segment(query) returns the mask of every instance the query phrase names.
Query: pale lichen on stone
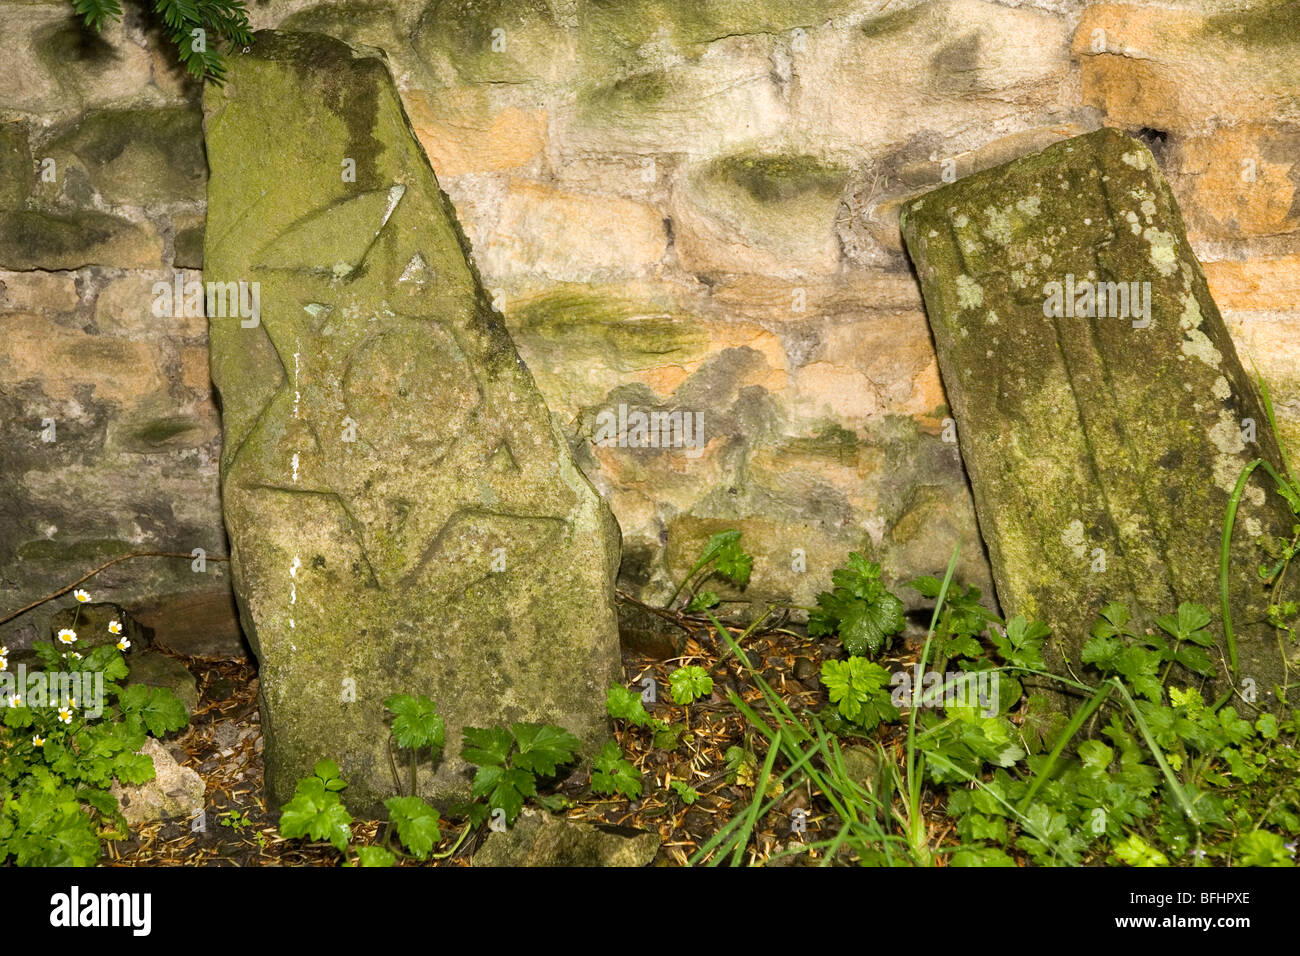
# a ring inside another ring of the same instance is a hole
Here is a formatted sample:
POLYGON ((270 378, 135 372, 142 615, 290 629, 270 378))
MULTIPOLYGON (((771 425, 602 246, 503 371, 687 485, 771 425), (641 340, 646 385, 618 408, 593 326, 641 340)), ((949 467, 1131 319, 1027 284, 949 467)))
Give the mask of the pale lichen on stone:
MULTIPOLYGON (((1211 368, 1218 369, 1224 358, 1201 328, 1203 318, 1197 297, 1189 292, 1182 297, 1183 310, 1179 318, 1179 325, 1186 335, 1181 345, 1181 349, 1184 354, 1197 359, 1211 368)), ((1220 376, 1212 387, 1212 391, 1216 388, 1219 380, 1227 381, 1220 376)))
POLYGON ((1150 260, 1156 267, 1161 275, 1170 275, 1177 269, 1177 257, 1174 237, 1169 233, 1149 226, 1142 234, 1150 245, 1149 256, 1150 260))
POLYGON ((983 292, 979 285, 968 276, 963 274, 956 277, 959 306, 964 309, 972 309, 977 308, 983 303, 983 292))
MULTIPOLYGON (((1145 623, 1187 601, 1216 605, 1219 538, 1228 495, 1251 457, 1279 460, 1273 435, 1260 427, 1256 446, 1246 445, 1241 420, 1267 421, 1187 242, 1178 208, 1146 146, 1105 128, 939 188, 928 205, 905 205, 901 219, 906 245, 917 266, 943 377, 1004 612, 1038 615, 1054 629, 1048 657, 1056 667, 1076 657, 1098 611, 1107 601, 1124 601, 1145 623), (974 307, 997 319, 998 342, 968 333, 974 307), (968 220, 987 224, 988 247, 971 244, 968 220)), ((1240 504, 1244 533, 1234 539, 1229 587, 1237 614, 1241 670, 1264 689, 1279 681, 1282 663, 1272 634, 1264 623, 1255 538, 1290 531, 1286 506, 1252 479, 1240 504)))
POLYGON ((1087 544, 1083 522, 1075 518, 1065 529, 1061 535, 1061 541, 1074 555, 1078 559, 1083 560, 1087 555, 1087 544))

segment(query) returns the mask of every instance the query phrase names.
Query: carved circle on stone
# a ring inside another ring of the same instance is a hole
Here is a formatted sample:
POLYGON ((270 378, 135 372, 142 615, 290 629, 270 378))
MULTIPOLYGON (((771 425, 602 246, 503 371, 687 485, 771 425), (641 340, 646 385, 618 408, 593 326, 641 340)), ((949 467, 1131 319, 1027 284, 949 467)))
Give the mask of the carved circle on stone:
POLYGON ((482 402, 482 395, 466 357, 451 334, 437 323, 422 323, 418 326, 389 328, 367 339, 353 351, 344 378, 344 396, 348 411, 373 445, 399 451, 413 448, 442 451, 461 434, 482 402))

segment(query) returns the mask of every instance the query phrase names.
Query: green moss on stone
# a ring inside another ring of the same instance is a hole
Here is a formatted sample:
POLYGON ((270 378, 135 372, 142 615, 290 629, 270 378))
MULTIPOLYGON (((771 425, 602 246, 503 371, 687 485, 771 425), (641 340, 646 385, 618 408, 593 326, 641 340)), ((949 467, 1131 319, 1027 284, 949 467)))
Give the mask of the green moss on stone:
POLYGON ((790 451, 797 454, 828 458, 844 464, 855 457, 858 449, 865 444, 856 433, 836 423, 827 423, 813 436, 796 438, 789 441, 784 447, 790 451))
POLYGON ((178 268, 201 269, 203 264, 203 249, 205 230, 203 224, 179 230, 175 235, 173 240, 174 252, 174 265, 178 268))
POLYGON ((129 437, 132 444, 152 448, 165 445, 178 436, 184 435, 191 432, 197 428, 196 422, 189 418, 177 416, 160 419, 134 429, 129 437))
POLYGON ((668 97, 671 87, 670 75, 663 71, 649 71, 621 78, 609 84, 593 87, 581 95, 581 107, 585 115, 593 119, 610 122, 621 116, 638 115, 657 107, 668 97))
POLYGON ((423 12, 415 29, 415 46, 425 61, 444 57, 464 81, 482 83, 522 83, 547 79, 570 58, 562 53, 570 39, 544 0, 431 0, 423 12))
POLYGON ((34 180, 34 167, 26 129, 18 122, 6 122, 0 125, 0 208, 12 208, 21 206, 29 194, 34 180))
POLYGON ((663 37, 683 53, 725 37, 785 33, 799 27, 809 29, 822 25, 826 20, 851 11, 858 5, 850 0, 807 0, 796 4, 780 0, 702 0, 693 3, 675 0, 585 0, 578 20, 583 26, 587 45, 619 44, 631 49, 663 37))
POLYGON ((57 214, 33 210, 18 210, 0 213, 0 266, 17 270, 39 269, 68 270, 90 265, 140 265, 139 256, 132 254, 145 239, 143 231, 134 224, 107 214, 89 210, 57 214))
POLYGON ((756 201, 764 203, 781 203, 813 194, 823 197, 838 196, 847 180, 848 171, 842 167, 826 164, 815 157, 807 155, 750 155, 726 156, 715 163, 712 170, 713 175, 737 185, 756 201))
POLYGON ((479 284, 451 209, 411 129, 383 59, 326 37, 259 33, 251 55, 232 58, 227 87, 205 90, 205 127, 210 163, 204 279, 258 281, 262 289, 263 325, 255 330, 210 320, 213 378, 223 399, 223 512, 238 559, 232 569, 246 632, 259 657, 268 786, 274 800, 284 800, 317 758, 334 756, 351 782, 345 798, 356 812, 375 812, 391 792, 382 699, 397 691, 429 694, 447 721, 447 753, 417 789, 438 801, 464 796, 469 785, 458 756, 460 728, 520 720, 559 722, 593 745, 609 733, 598 693, 617 668, 617 638, 611 598, 618 532, 609 511, 572 462, 539 393, 479 284), (302 155, 357 157, 358 183, 341 182, 336 164, 302 164, 302 155), (333 438, 345 413, 358 423, 359 441, 351 446, 333 438), (400 277, 418 260, 437 276, 437 282, 405 283, 400 277), (498 543, 510 557, 507 570, 497 575, 487 562, 498 543), (355 679, 356 701, 340 699, 340 680, 355 679), (260 196, 257 216, 246 215, 248 195, 260 196), (492 467, 510 457, 517 467, 492 467))
POLYGON ((15 550, 15 560, 19 562, 50 563, 62 566, 75 567, 106 560, 129 553, 134 549, 131 543, 116 539, 89 539, 71 540, 63 538, 29 540, 15 550))
POLYGON ((518 335, 566 342, 566 348, 581 349, 585 346, 600 351, 612 350, 612 356, 623 358, 675 356, 681 359, 703 353, 707 348, 708 336, 692 319, 645 309, 646 305, 617 297, 594 294, 578 289, 563 289, 527 302, 508 317, 509 324, 518 335))
POLYGON ((873 38, 888 36, 914 28, 924 20, 933 5, 932 0, 923 0, 903 9, 899 9, 865 21, 860 27, 863 34, 873 38))
POLYGON ((382 49, 391 55, 399 52, 406 43, 397 9, 392 3, 382 2, 360 6, 353 4, 316 6, 293 14, 280 22, 280 30, 321 33, 353 43, 358 43, 382 49))
MULTIPOLYGON (((943 186, 906 204, 901 229, 920 278, 945 388, 959 423, 959 436, 1004 612, 1040 615, 1055 632, 1048 654, 1054 666, 1075 660, 1098 609, 1108 601, 1123 601, 1145 622, 1185 601, 1214 603, 1221 519, 1235 478, 1249 456, 1235 434, 1242 418, 1264 419, 1187 239, 1176 202, 1147 147, 1113 129, 1102 129, 943 186), (1135 325, 1133 314, 1045 314, 1051 290, 1088 282, 1137 284, 1149 294, 1150 323, 1135 325)), ((1265 595, 1251 572, 1261 558, 1248 534, 1234 541, 1231 586, 1243 672, 1268 689, 1280 681, 1282 664, 1275 638, 1262 624, 1265 595)), ((1242 502, 1239 520, 1267 531, 1291 526, 1278 499, 1252 495, 1242 502)), ((1257 454, 1277 460, 1274 438, 1261 429, 1257 454)))
POLYGON ((1207 18, 1203 33, 1208 37, 1236 44, 1256 46, 1283 46, 1300 47, 1300 12, 1294 0, 1259 0, 1255 4, 1239 10, 1217 14, 1207 18))

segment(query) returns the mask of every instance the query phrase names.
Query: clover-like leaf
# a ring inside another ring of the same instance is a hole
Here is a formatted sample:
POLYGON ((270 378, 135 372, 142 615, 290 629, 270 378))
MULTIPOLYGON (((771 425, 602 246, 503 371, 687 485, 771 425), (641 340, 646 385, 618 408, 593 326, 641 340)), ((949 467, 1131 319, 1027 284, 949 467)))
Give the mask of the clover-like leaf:
POLYGON ((138 719, 151 735, 159 738, 170 732, 184 727, 188 722, 188 716, 183 704, 170 689, 139 684, 134 684, 122 689, 118 696, 118 705, 124 717, 138 719))
POLYGON ((850 554, 847 566, 832 573, 833 591, 819 594, 816 607, 810 612, 808 629, 811 636, 837 634, 852 656, 877 655, 893 635, 901 631, 905 624, 903 603, 886 589, 880 579, 881 567, 855 552, 850 554))
POLYGON ((329 841, 339 852, 344 852, 351 838, 351 819, 337 791, 345 785, 338 775, 338 768, 331 760, 317 763, 315 776, 299 781, 294 796, 282 809, 279 827, 281 835, 287 838, 307 837, 311 839, 329 841))
POLYGON ((714 608, 720 603, 720 598, 718 594, 712 591, 705 590, 696 594, 686 606, 685 611, 689 613, 714 608))
POLYGON ((1046 667, 1041 651, 1043 643, 1050 633, 1049 628, 1041 621, 1030 622, 1025 617, 1017 615, 1006 622, 1005 635, 998 633, 995 628, 990 628, 990 636, 1005 663, 1014 667, 1042 670, 1046 667))
POLYGON ((889 672, 880 665, 861 657, 851 657, 845 661, 827 660, 823 662, 822 681, 827 690, 831 702, 835 704, 840 715, 867 730, 871 730, 883 720, 898 720, 899 712, 892 702, 889 686, 891 679, 889 672))
POLYGON ((689 806, 695 803, 699 797, 699 792, 683 781, 676 780, 672 780, 669 785, 674 792, 685 805, 689 806))
POLYGON ((113 774, 121 783, 131 785, 141 785, 154 779, 156 771, 152 758, 148 754, 132 752, 120 752, 113 761, 113 774))
POLYGON ((500 809, 504 811, 507 823, 513 823, 521 811, 525 799, 537 795, 534 775, 526 770, 495 765, 480 766, 472 785, 472 795, 476 798, 487 797, 488 805, 491 809, 500 809))

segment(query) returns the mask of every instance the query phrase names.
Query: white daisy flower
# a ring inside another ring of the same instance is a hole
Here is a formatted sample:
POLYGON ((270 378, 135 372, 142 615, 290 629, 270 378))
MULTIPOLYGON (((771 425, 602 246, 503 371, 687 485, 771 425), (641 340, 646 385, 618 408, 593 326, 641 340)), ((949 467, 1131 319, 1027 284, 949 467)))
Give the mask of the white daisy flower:
POLYGON ((124 637, 116 643, 116 647, 121 651, 126 652, 131 646, 131 642, 126 638, 124 637))
POLYGON ((72 629, 64 628, 59 631, 57 636, 59 641, 64 644, 73 644, 77 639, 77 635, 72 629))
POLYGON ((117 620, 113 620, 108 625, 108 631, 112 634, 117 635, 121 634, 122 630, 121 622, 117 620))
POLYGON ((77 660, 81 660, 83 656, 81 653, 73 651, 70 654, 71 657, 77 660))
POLYGON ((90 596, 88 592, 83 589, 78 589, 74 592, 74 596, 78 602, 85 603, 90 600, 90 596))
POLYGON ((4 670, 7 669, 8 665, 7 657, 0 656, 0 670, 4 670))
POLYGON ((38 734, 32 737, 32 742, 33 746, 38 747, 43 747, 46 739, 38 734))
POLYGON ((58 720, 65 724, 70 724, 72 719, 72 713, 70 709, 66 707, 61 707, 58 712, 58 720))
POLYGON ((12 694, 7 699, 8 704, 10 707, 15 708, 22 706, 21 696, 17 694, 12 694))

